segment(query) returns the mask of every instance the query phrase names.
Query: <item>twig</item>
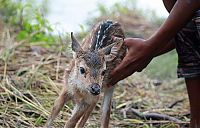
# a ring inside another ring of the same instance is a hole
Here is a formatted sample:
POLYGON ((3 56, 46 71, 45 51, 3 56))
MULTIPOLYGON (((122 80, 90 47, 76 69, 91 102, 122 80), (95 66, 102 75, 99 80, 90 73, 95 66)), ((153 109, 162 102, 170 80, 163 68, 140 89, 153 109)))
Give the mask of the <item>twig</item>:
POLYGON ((7 69, 7 61, 5 61, 4 64, 4 73, 3 78, 5 81, 7 69))
POLYGON ((178 119, 164 114, 154 113, 142 113, 137 110, 133 108, 128 108, 126 112, 132 113, 134 115, 142 119, 148 120, 152 119, 150 120, 167 120, 172 121, 178 123, 182 122, 182 121, 178 119))
POLYGON ((59 74, 60 64, 61 52, 59 52, 57 61, 56 72, 56 80, 58 80, 59 74))
POLYGON ((136 114, 136 112, 138 116, 143 119, 147 119, 158 120, 167 120, 175 122, 183 122, 180 120, 175 118, 164 114, 154 113, 138 113, 140 112, 135 109, 131 108, 132 112, 136 114))
POLYGON ((186 98, 179 100, 178 100, 171 104, 168 108, 172 108, 178 104, 179 103, 183 102, 185 99, 186 98))

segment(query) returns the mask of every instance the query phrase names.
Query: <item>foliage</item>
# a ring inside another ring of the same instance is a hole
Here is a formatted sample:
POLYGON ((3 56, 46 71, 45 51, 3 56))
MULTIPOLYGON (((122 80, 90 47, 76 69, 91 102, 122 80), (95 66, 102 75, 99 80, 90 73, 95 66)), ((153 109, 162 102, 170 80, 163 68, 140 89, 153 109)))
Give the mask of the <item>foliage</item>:
POLYGON ((13 24, 13 22, 16 22, 17 17, 13 17, 16 16, 18 12, 16 11, 18 7, 19 9, 21 5, 18 3, 20 2, 16 3, 18 2, 13 2, 10 0, 0 0, 0 15, 1 19, 3 19, 6 23, 10 23, 13 24))
POLYGON ((147 21, 148 21, 153 25, 158 27, 161 26, 162 22, 163 23, 165 19, 166 18, 158 16, 155 11, 156 10, 148 9, 146 10, 139 10, 140 14, 144 17, 145 17, 147 21))
POLYGON ((0 17, 5 23, 10 25, 13 29, 14 27, 14 32, 17 33, 16 39, 19 41, 19 40, 23 40, 29 38, 30 38, 29 41, 32 42, 46 42, 49 43, 45 46, 48 46, 55 42, 55 37, 51 34, 53 30, 50 24, 46 18, 45 17, 45 16, 47 12, 48 11, 46 6, 47 0, 43 0, 43 4, 39 5, 36 4, 36 0, 22 1, 24 0, 0 0, 1 3, 0 8, 0 17))
POLYGON ((164 80, 173 78, 174 80, 176 77, 177 60, 177 55, 175 51, 173 51, 171 52, 166 54, 158 57, 154 59, 153 60, 147 67, 144 71, 144 73, 148 75, 148 77, 156 79, 160 79, 164 80))
POLYGON ((107 15, 115 15, 113 16, 125 15, 133 12, 131 11, 134 10, 136 11, 136 6, 137 0, 126 0, 122 2, 117 2, 113 4, 110 8, 106 7, 103 3, 98 3, 97 6, 98 10, 100 14, 100 16, 107 15))
POLYGON ((113 5, 109 7, 102 3, 98 3, 97 5, 97 9, 99 13, 99 15, 100 16, 91 18, 93 20, 89 20, 89 24, 94 22, 95 21, 100 17, 105 17, 113 19, 111 18, 116 17, 114 18, 118 17, 124 19, 126 16, 135 17, 135 20, 140 19, 144 19, 144 20, 149 22, 153 25, 158 26, 160 26, 164 20, 164 18, 160 17, 156 14, 154 10, 147 10, 146 11, 139 8, 138 8, 137 4, 137 0, 123 0, 125 1, 117 2, 113 3, 113 5), (148 13, 146 12, 148 11, 148 13))

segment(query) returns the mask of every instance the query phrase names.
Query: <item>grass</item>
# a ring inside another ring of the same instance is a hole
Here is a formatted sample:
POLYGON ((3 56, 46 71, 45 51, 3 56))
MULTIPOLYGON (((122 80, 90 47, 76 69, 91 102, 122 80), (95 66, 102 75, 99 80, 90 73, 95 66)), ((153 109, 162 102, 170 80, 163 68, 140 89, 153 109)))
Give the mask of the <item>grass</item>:
MULTIPOLYGON (((38 46, 36 50, 34 46, 28 43, 14 42, 10 36, 5 39, 10 41, 11 43, 16 44, 14 50, 9 50, 9 49, 5 40, 0 41, 0 52, 8 50, 10 51, 10 56, 6 59, 7 64, 5 69, 3 58, 0 61, 0 127, 5 127, 12 128, 16 127, 21 128, 38 127, 42 127, 46 121, 50 113, 54 101, 58 95, 62 86, 62 78, 64 70, 68 65, 71 58, 70 55, 66 55, 63 50, 47 49, 38 46)), ((170 128, 175 128, 179 125, 181 126, 188 123, 189 117, 187 115, 189 108, 185 87, 181 80, 173 80, 163 81, 160 86, 155 86, 153 80, 149 77, 141 73, 137 73, 132 76, 119 83, 114 93, 110 127, 123 128, 170 128), (142 113, 153 112, 161 113, 173 116, 185 122, 184 124, 175 124, 172 122, 162 120, 154 121, 141 119, 128 112, 124 114, 124 111, 129 107, 134 108, 142 113), (171 108, 169 106, 179 100, 183 101, 171 108)), ((63 126, 67 119, 71 116, 71 112, 73 108, 73 104, 70 102, 64 107, 57 118, 54 122, 54 127, 59 127, 63 126)), ((86 126, 88 128, 94 128, 99 127, 100 113, 101 99, 95 108, 86 126)))
POLYGON ((178 78, 176 76, 176 72, 177 64, 178 60, 176 51, 175 50, 170 52, 153 59, 152 61, 147 67, 144 71, 143 73, 147 74, 149 76, 147 77, 153 78, 162 79, 160 80, 169 79, 174 79, 178 78))
MULTIPOLYGON (((54 101, 58 95, 63 85, 62 81, 64 69, 67 68, 71 59, 71 54, 67 44, 65 42, 60 36, 58 42, 50 47, 46 48, 42 47, 46 42, 30 43, 27 39, 20 42, 13 40, 15 38, 7 31, 3 31, 4 39, 0 34, 0 107, 0 128, 16 128, 43 127, 50 113, 54 101)), ((116 128, 176 128, 184 126, 188 126, 189 118, 189 102, 188 102, 186 89, 182 80, 176 79, 176 67, 177 57, 175 51, 154 59, 146 69, 141 73, 137 73, 120 82, 116 87, 114 92, 110 126, 116 128), (164 120, 148 120, 139 118, 135 115, 127 110, 129 108, 133 108, 143 113, 153 112, 170 115, 182 121, 182 123, 176 123, 164 120), (155 83, 155 79, 162 80, 159 84, 155 83)), ((103 15, 90 21, 94 24, 99 21, 107 19, 111 19, 120 22, 124 27, 125 32, 127 36, 136 37, 148 37, 155 29, 155 25, 149 23, 142 17, 137 14, 137 11, 132 13, 134 9, 130 11, 130 6, 115 4, 109 15, 105 14, 110 12, 103 6, 99 6, 103 15), (116 11, 119 10, 120 14, 116 11)), ((54 122, 53 127, 62 127, 70 116, 74 105, 69 101, 64 107, 54 122)), ((101 98, 85 126, 88 128, 94 128, 99 127, 100 121, 101 98)), ((84 37, 86 33, 82 25, 82 33, 79 34, 80 38, 84 37)), ((132 2, 133 0, 126 0, 132 2)))

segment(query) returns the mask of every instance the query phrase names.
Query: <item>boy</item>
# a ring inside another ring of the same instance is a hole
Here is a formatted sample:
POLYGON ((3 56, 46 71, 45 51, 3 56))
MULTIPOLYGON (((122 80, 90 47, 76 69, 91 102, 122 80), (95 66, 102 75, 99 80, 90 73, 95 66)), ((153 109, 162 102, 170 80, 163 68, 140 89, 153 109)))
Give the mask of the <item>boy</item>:
POLYGON ((142 71, 149 63, 153 58, 157 56, 167 52, 175 48, 176 48, 178 55, 178 68, 177 72, 179 77, 185 78, 190 104, 191 115, 190 128, 200 128, 200 10, 200 0, 162 0, 165 6, 169 13, 169 15, 165 22, 162 25, 150 38, 146 40, 135 38, 129 38, 125 39, 124 43, 128 48, 127 54, 119 66, 116 67, 112 73, 112 79, 109 85, 113 85, 119 81, 129 76, 137 71, 142 71))

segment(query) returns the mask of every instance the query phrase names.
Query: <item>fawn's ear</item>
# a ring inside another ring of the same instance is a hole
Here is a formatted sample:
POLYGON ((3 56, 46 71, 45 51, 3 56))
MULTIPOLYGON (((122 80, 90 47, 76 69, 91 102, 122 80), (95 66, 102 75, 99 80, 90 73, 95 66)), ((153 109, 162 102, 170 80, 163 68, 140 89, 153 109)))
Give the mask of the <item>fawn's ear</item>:
POLYGON ((83 51, 79 43, 75 37, 74 38, 73 32, 71 32, 71 36, 72 44, 71 46, 73 51, 77 53, 82 52, 83 51))
POLYGON ((99 52, 104 54, 105 61, 112 61, 117 55, 122 46, 123 42, 123 38, 120 38, 116 37, 115 36, 114 41, 111 45, 109 45, 106 47, 100 50, 99 52))

